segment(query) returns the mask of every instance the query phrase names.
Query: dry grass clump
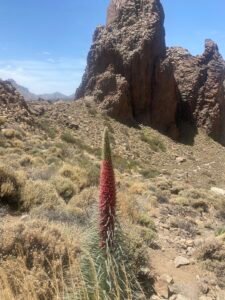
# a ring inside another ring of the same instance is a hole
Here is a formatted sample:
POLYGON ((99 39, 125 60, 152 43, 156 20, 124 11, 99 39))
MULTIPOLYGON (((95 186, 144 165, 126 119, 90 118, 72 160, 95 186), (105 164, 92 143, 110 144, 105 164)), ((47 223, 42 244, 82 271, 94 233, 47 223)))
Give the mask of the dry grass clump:
POLYGON ((76 159, 76 164, 87 173, 87 187, 94 186, 98 185, 99 181, 99 178, 100 166, 98 162, 90 160, 89 157, 85 156, 82 152, 76 159))
POLYGON ((215 273, 218 279, 218 283, 223 289, 225 286, 225 241, 220 237, 212 239, 206 241, 201 245, 200 246, 197 252, 197 258, 202 261, 207 270, 211 271, 215 273))
POLYGON ((7 119, 5 116, 0 116, 0 126, 4 125, 6 123, 7 119))
POLYGON ((28 155, 24 155, 20 160, 19 162, 22 167, 24 167, 31 166, 32 164, 33 157, 32 159, 32 157, 28 155))
POLYGON ((59 174, 64 177, 69 179, 75 183, 79 188, 79 190, 81 190, 86 187, 89 186, 88 177, 88 172, 84 169, 77 166, 66 163, 64 163, 64 164, 60 170, 59 169, 59 174))
POLYGON ((20 184, 16 175, 17 174, 12 173, 10 170, 5 167, 0 167, 0 201, 2 204, 6 204, 13 208, 17 208, 19 204, 20 200, 21 185, 20 184))
POLYGON ((61 176, 57 176, 53 178, 53 183, 55 186, 59 196, 63 198, 66 203, 68 203, 73 196, 78 193, 78 187, 74 184, 73 183, 69 178, 65 178, 61 176))
POLYGON ((154 136, 151 134, 146 130, 145 130, 141 132, 140 136, 140 140, 148 144, 150 147, 152 151, 157 152, 159 151, 166 152, 166 147, 162 140, 157 136, 154 136))
POLYGON ((169 191, 172 187, 172 181, 166 177, 162 176, 158 177, 154 180, 154 181, 157 188, 160 188, 158 189, 165 191, 163 190, 167 190, 169 191))
POLYGON ((221 219, 225 219, 225 200, 223 196, 219 195, 217 195, 214 193, 204 189, 197 189, 190 187, 186 186, 184 190, 179 188, 175 194, 175 192, 171 190, 172 196, 169 202, 179 205, 185 206, 189 206, 201 212, 207 212, 211 209, 209 208, 214 208, 217 212, 217 217, 221 219))
POLYGON ((7 148, 8 146, 8 141, 5 137, 1 132, 0 130, 0 147, 3 148, 7 148))
POLYGON ((16 137, 16 138, 20 139, 21 137, 21 133, 18 131, 17 130, 8 128, 9 129, 3 129, 2 132, 5 137, 9 139, 12 139, 16 137))
POLYGON ((86 211, 78 207, 67 204, 63 201, 63 203, 59 205, 44 204, 33 208, 30 213, 31 217, 42 219, 60 224, 74 225, 76 224, 80 226, 86 226, 89 221, 89 217, 86 212, 86 211))
POLYGON ((0 245, 1 264, 0 271, 0 288, 2 295, 1 299, 44 299, 63 299, 64 291, 68 288, 67 283, 71 284, 71 273, 73 266, 76 270, 76 259, 80 252, 79 240, 75 241, 72 235, 68 235, 66 231, 61 227, 51 224, 47 222, 34 220, 29 222, 19 222, 15 223, 10 226, 6 224, 0 227, 2 241, 0 245))
POLYGON ((40 163, 41 164, 40 166, 36 165, 37 166, 32 166, 26 170, 29 178, 33 180, 43 180, 47 181, 49 180, 56 174, 57 168, 56 166, 47 166, 44 164, 42 165, 41 159, 40 161, 37 159, 33 160, 32 158, 32 162, 36 163, 40 163))
POLYGON ((217 216, 223 220, 225 220, 225 201, 224 197, 221 197, 217 198, 217 200, 214 205, 217 210, 218 210, 217 215, 217 216))
POLYGON ((82 209, 87 211, 91 209, 89 208, 93 208, 93 206, 97 204, 98 194, 98 189, 95 187, 90 187, 83 190, 78 194, 74 196, 71 200, 68 205, 70 207, 78 207, 82 209))
POLYGON ((56 137, 57 130, 53 127, 52 126, 50 122, 50 121, 45 118, 42 118, 38 120, 37 124, 41 130, 43 130, 47 135, 49 137, 53 139, 56 137))
POLYGON ((76 139, 72 134, 71 132, 67 130, 68 131, 63 132, 61 135, 61 139, 65 142, 71 144, 76 144, 77 140, 76 139))
POLYGON ((157 199, 150 197, 146 196, 139 196, 134 194, 130 194, 122 192, 118 192, 118 208, 119 216, 122 222, 127 219, 129 223, 128 228, 132 228, 131 232, 136 232, 136 234, 139 238, 143 244, 147 244, 149 246, 156 236, 156 228, 154 223, 150 216, 150 211, 154 205, 150 200, 154 201, 157 199))
POLYGON ((51 204, 52 205, 59 205, 63 203, 63 199, 59 197, 53 185, 50 183, 43 180, 35 180, 37 181, 28 180, 24 186, 21 191, 21 204, 22 208, 28 210, 34 208, 35 206, 51 204))

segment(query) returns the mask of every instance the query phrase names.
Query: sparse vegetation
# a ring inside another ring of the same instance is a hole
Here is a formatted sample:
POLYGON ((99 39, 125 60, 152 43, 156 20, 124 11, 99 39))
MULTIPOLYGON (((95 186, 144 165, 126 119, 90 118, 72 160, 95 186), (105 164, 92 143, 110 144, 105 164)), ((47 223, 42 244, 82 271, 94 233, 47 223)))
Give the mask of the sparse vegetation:
POLYGON ((21 136, 20 132, 15 130, 16 129, 11 129, 10 128, 2 130, 3 135, 7 138, 10 139, 12 139, 16 137, 16 138, 20 139, 21 137, 21 136))
POLYGON ((20 200, 20 184, 16 175, 11 172, 11 171, 4 167, 0 167, 0 204, 5 204, 9 205, 13 208, 18 208, 20 200))
POLYGON ((161 140, 157 137, 156 136, 152 136, 148 133, 146 132, 142 132, 140 135, 140 137, 141 141, 142 141, 148 144, 152 150, 153 151, 157 152, 160 151, 165 152, 166 150, 165 146, 161 140))
MULTIPOLYGON (((20 134, 7 139, 1 129, 0 138, 0 161, 4 174, 1 186, 0 207, 1 222, 0 231, 3 236, 4 245, 0 244, 1 265, 0 270, 0 299, 13 300, 21 299, 28 300, 32 299, 43 300, 46 294, 50 299, 68 299, 89 300, 88 296, 92 295, 95 300, 107 291, 111 298, 117 300, 122 297, 118 287, 123 287, 125 298, 132 300, 139 297, 149 299, 152 292, 152 275, 148 263, 149 259, 157 271, 157 266, 151 258, 152 250, 160 261, 165 252, 157 249, 169 247, 180 253, 180 240, 182 245, 187 239, 191 239, 191 248, 195 249, 194 241, 208 235, 215 235, 215 240, 224 246, 224 197, 209 191, 211 184, 201 176, 209 171, 211 183, 216 186, 223 186, 223 176, 216 171, 218 167, 216 157, 212 168, 204 164, 208 162, 208 152, 213 146, 222 158, 224 151, 215 144, 208 146, 209 141, 197 141, 192 153, 186 154, 190 149, 180 144, 176 144, 149 128, 142 126, 140 130, 123 125, 109 118, 105 118, 98 114, 93 118, 82 105, 75 109, 68 109, 74 112, 79 129, 75 131, 64 125, 64 121, 51 119, 51 110, 55 112, 55 105, 51 105, 47 114, 37 122, 47 119, 46 126, 30 127, 24 127, 7 119, 7 128, 15 130, 20 134), (117 219, 115 229, 115 243, 121 250, 114 255, 110 250, 107 261, 99 251, 98 225, 98 192, 101 152, 100 139, 101 131, 105 125, 109 127, 109 136, 113 150, 113 163, 116 176, 117 198, 117 219), (62 243, 69 258, 69 265, 64 263, 59 257, 50 257, 49 253, 54 250, 57 255, 62 243), (107 283, 99 277, 99 264, 109 280, 107 283), (185 168, 174 159, 178 156, 186 156, 185 168), (139 135, 143 133, 150 138, 154 137, 156 141, 143 141, 139 135), (168 234, 168 242, 157 238, 168 234), (203 145, 207 151, 203 153, 198 149, 203 145), (49 263, 49 269, 46 268, 45 252, 49 263), (48 133, 49 127, 54 129, 54 134, 48 133), (84 269, 90 276, 85 279, 84 269), (61 138, 69 131, 69 137, 61 138), (71 255, 72 251, 76 252, 75 258, 71 255), (99 261, 95 260, 99 254, 99 261), (161 146, 159 140, 165 147, 161 146)), ((217 281, 222 289, 224 277, 222 258, 223 246, 207 259, 199 257, 194 268, 204 265, 204 272, 212 271, 217 277, 217 281)), ((64 109, 64 104, 56 104, 64 109)))
POLYGON ((5 124, 7 120, 6 117, 2 116, 0 116, 0 126, 4 125, 5 124))
POLYGON ((67 131, 63 133, 62 132, 61 138, 64 142, 72 144, 76 144, 77 142, 77 141, 72 134, 68 131, 67 131))
POLYGON ((56 136, 56 131, 52 126, 50 122, 45 118, 43 118, 38 120, 38 125, 50 138, 54 139, 56 136))

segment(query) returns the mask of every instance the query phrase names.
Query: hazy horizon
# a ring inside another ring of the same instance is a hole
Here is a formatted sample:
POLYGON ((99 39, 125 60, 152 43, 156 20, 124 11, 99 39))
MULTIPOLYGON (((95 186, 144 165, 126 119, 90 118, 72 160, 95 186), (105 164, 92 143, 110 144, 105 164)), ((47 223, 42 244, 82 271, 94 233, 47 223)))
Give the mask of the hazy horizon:
MULTIPOLYGON (((68 95, 73 94, 81 81, 86 64, 86 59, 91 43, 93 33, 97 25, 105 23, 107 6, 110 0, 85 0, 79 1, 67 0, 63 2, 58 0, 49 0, 48 2, 41 0, 35 3, 28 0, 15 1, 2 1, 0 15, 0 34, 1 38, 0 55, 0 79, 13 79, 19 84, 29 89, 31 93, 40 94, 58 92, 68 95)), ((202 0, 197 1, 191 0, 184 4, 179 0, 174 0, 171 6, 171 0, 161 0, 164 7, 166 17, 165 21, 166 37, 167 46, 180 46, 187 49, 194 55, 203 53, 204 47, 204 40, 211 37, 218 45, 221 53, 225 58, 225 25, 222 21, 225 16, 225 4, 223 0, 206 3, 202 0)))

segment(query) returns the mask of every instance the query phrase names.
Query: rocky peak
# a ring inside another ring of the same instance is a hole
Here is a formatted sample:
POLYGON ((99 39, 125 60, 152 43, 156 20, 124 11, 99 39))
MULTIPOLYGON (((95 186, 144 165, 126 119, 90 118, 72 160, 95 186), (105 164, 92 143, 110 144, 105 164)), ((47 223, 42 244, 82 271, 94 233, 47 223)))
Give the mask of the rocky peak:
POLYGON ((87 96, 91 96, 101 110, 122 121, 132 120, 133 119, 146 123, 164 131, 168 131, 172 128, 175 128, 175 117, 177 105, 177 94, 175 81, 171 69, 171 65, 168 59, 166 59, 165 34, 163 23, 164 21, 164 14, 163 9, 159 0, 112 0, 110 4, 108 12, 107 25, 97 28, 95 32, 92 46, 88 56, 86 70, 81 84, 76 93, 76 98, 81 98, 87 96), (106 93, 104 87, 112 84, 112 77, 118 88, 112 89, 106 93), (162 94, 166 92, 165 98, 162 94), (160 123, 157 121, 161 118, 160 123))
POLYGON ((202 63, 203 63, 207 64, 209 61, 214 60, 220 60, 222 63, 222 56, 220 55, 218 46, 215 42, 210 39, 206 39, 205 42, 205 50, 201 58, 202 58, 202 63))
POLYGON ((140 20, 140 18, 146 18, 146 22, 148 17, 152 18, 155 13, 156 19, 158 19, 156 15, 160 15, 160 20, 164 21, 164 13, 160 1, 152 0, 112 0, 109 6, 107 16, 107 25, 111 25, 113 24, 119 26, 119 27, 132 25, 140 20))

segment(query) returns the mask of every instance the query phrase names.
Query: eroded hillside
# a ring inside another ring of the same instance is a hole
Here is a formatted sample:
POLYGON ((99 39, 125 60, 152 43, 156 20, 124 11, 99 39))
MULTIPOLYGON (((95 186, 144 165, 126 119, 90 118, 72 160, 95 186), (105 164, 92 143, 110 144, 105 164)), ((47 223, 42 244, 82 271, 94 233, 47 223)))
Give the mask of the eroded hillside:
POLYGON ((177 143, 148 127, 140 125, 129 127, 98 113, 93 103, 78 101, 73 103, 34 103, 32 110, 39 111, 42 106, 42 115, 32 115, 33 123, 8 119, 7 112, 1 112, 0 152, 1 216, 1 262, 0 275, 2 288, 0 294, 2 299, 77 299, 77 289, 84 289, 79 269, 79 257, 86 248, 87 240, 90 235, 90 229, 96 221, 98 197, 99 168, 101 157, 101 139, 103 130, 106 125, 110 132, 117 191, 117 214, 123 230, 132 242, 132 261, 135 265, 135 271, 139 278, 144 278, 145 294, 138 292, 133 299, 224 299, 225 217, 225 196, 224 185, 225 155, 224 148, 199 131, 195 136, 187 125, 183 124, 186 139, 177 143), (60 271, 68 265, 69 260, 72 266, 66 274, 60 271), (140 259, 145 257, 141 264, 140 259))

